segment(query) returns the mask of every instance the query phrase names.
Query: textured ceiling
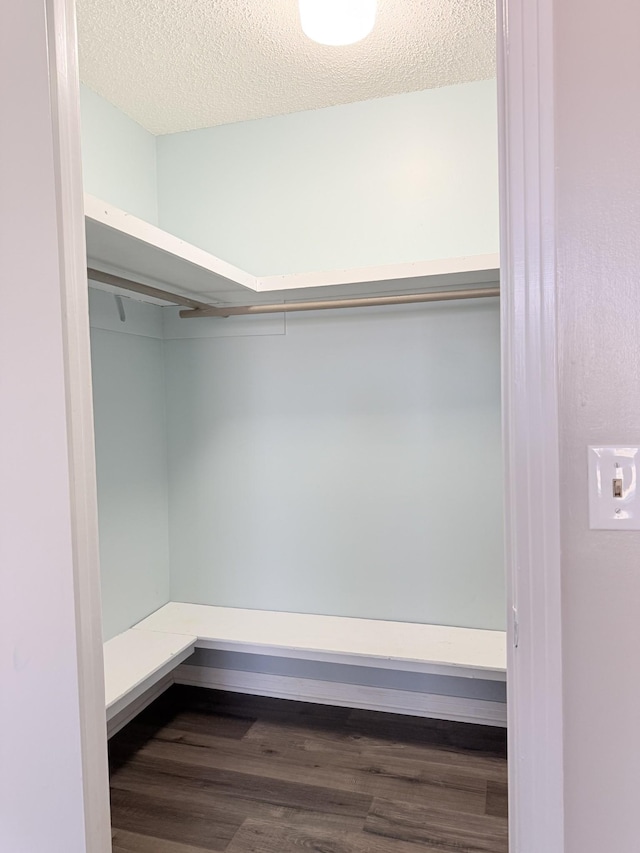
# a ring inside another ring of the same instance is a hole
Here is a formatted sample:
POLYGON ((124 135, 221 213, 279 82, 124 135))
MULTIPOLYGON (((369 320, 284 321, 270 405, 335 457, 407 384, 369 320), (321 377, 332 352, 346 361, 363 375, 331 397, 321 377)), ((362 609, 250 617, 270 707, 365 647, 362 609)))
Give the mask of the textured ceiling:
POLYGON ((311 42, 301 33, 296 0, 77 0, 81 80, 154 134, 162 134, 306 110, 488 78, 495 76, 495 0, 379 0, 375 31, 361 43, 344 47, 326 47, 311 42))

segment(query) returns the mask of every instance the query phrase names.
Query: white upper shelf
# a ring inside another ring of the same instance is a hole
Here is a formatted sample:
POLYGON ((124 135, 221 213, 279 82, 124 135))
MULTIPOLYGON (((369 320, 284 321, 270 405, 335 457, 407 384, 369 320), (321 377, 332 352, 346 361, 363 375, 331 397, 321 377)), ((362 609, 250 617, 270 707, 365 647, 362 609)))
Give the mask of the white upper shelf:
POLYGON ((181 239, 88 194, 84 196, 88 262, 89 267, 210 303, 244 304, 326 297, 362 296, 468 287, 497 282, 499 278, 499 255, 492 254, 352 269, 262 277, 252 275, 181 239))
POLYGON ((92 196, 85 194, 85 223, 89 266, 107 272, 127 277, 185 295, 200 297, 205 293, 212 295, 230 291, 255 293, 255 277, 164 231, 92 196))

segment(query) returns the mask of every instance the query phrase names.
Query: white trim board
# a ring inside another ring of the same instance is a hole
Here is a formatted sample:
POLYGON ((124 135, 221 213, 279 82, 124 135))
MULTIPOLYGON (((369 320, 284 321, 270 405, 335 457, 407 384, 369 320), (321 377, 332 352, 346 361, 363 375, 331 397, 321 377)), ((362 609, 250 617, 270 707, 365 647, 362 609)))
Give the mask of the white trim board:
POLYGON ((85 198, 85 219, 88 261, 90 267, 216 304, 245 304, 326 296, 359 296, 478 285, 497 282, 499 278, 499 254, 492 254, 386 265, 381 266, 262 277, 251 274, 165 231, 86 193, 85 198))
MULTIPOLYGON (((55 204, 58 260, 40 277, 42 289, 52 293, 59 282, 62 317, 63 374, 59 378, 54 357, 44 369, 48 387, 55 390, 29 409, 30 420, 47 422, 49 455, 66 468, 71 508, 71 535, 77 683, 79 696, 78 721, 81 745, 81 773, 84 847, 91 853, 111 852, 108 765, 104 712, 97 498, 85 240, 83 221, 82 158, 75 0, 47 0, 41 5, 21 4, 3 16, 0 29, 5 28, 22 61, 12 60, 11 47, 7 60, 16 72, 9 91, 12 98, 3 100, 3 113, 13 141, 21 139, 20 161, 36 179, 37 191, 23 180, 19 192, 34 208, 24 221, 18 199, 12 201, 13 223, 23 223, 34 253, 45 258, 55 234, 47 235, 37 226, 52 197, 55 204), (68 457, 65 463, 51 440, 56 394, 65 395, 68 457), (44 138, 26 111, 19 116, 11 105, 23 103, 35 105, 42 116, 50 115, 50 151, 33 144, 34 137, 44 138), (47 110, 38 99, 45 88, 48 92, 47 110), (43 33, 46 37, 37 56, 36 46, 43 33), (23 38, 19 35, 24 21, 28 22, 23 38), (48 182, 53 171, 53 187, 48 182)), ((64 784, 60 768, 49 778, 42 754, 37 762, 41 793, 39 811, 43 839, 49 831, 48 847, 75 848, 69 821, 60 809, 51 824, 45 800, 56 801, 53 791, 64 784), (55 841, 51 837, 51 826, 57 826, 55 841)), ((56 692, 63 689, 64 653, 56 654, 55 636, 48 621, 37 621, 37 636, 49 662, 42 670, 32 650, 28 670, 40 671, 40 687, 46 692, 45 671, 55 670, 56 692)), ((39 304, 37 347, 39 351, 58 320, 34 285, 29 286, 30 299, 39 304)), ((12 773, 15 789, 25 788, 18 780, 29 772, 28 754, 38 750, 38 738, 31 732, 28 748, 14 728, 10 736, 23 743, 20 769, 12 773)), ((22 346, 11 361, 22 386, 31 385, 29 370, 38 363, 31 355, 25 360, 22 346)), ((46 466, 39 466, 36 490, 48 496, 50 518, 57 518, 60 507, 47 487, 46 466)), ((40 569, 48 579, 63 568, 59 553, 54 546, 40 569)), ((37 596, 46 595, 48 584, 44 579, 31 585, 30 610, 32 621, 37 611, 37 596)), ((73 762, 74 747, 58 723, 54 736, 64 744, 65 762, 73 762)), ((37 525, 42 537, 47 538, 46 527, 40 525, 36 506, 29 507, 29 526, 37 525)), ((11 229, 11 242, 26 254, 27 240, 21 248, 22 225, 11 229)), ((25 833, 21 841, 14 835, 10 848, 40 846, 25 833)), ((34 269, 25 262, 19 280, 32 281, 34 269)), ((3 268, 11 281, 11 260, 3 254, 3 268)), ((4 147, 5 161, 12 163, 12 146, 4 147)), ((25 483, 29 483, 29 467, 19 466, 25 483)), ((68 626, 66 649, 72 650, 71 626, 68 626)), ((49 599, 47 607, 62 614, 54 599, 49 599)), ((29 563, 28 549, 22 548, 21 562, 29 563)), ((60 523, 55 537, 67 537, 60 523)), ((38 728, 46 734, 48 727, 39 723, 38 728)), ((31 462, 38 465, 37 452, 31 462)))
POLYGON ((182 664, 174 673, 175 683, 240 693, 407 715, 506 727, 507 713, 505 703, 369 686, 356 685, 296 677, 196 666, 182 664))
POLYGON ((398 669, 409 671, 504 681, 506 677, 506 636, 504 632, 355 618, 255 610, 170 602, 136 625, 132 630, 163 632, 197 638, 196 647, 339 663, 398 669))

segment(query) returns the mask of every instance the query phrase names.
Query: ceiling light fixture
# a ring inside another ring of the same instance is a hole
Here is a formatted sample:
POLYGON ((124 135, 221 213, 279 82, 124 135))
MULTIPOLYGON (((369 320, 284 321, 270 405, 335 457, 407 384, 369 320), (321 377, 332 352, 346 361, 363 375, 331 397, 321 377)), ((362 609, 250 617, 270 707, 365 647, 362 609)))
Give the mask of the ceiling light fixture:
POLYGON ((324 45, 337 46, 352 44, 362 40, 372 32, 376 16, 376 0, 299 0, 300 19, 303 32, 312 40, 324 45))

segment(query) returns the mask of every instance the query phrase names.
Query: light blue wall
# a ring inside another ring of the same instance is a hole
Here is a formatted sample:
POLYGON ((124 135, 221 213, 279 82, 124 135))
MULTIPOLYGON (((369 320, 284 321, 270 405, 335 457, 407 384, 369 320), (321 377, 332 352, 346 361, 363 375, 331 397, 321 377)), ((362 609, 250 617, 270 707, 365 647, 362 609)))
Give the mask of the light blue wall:
MULTIPOLYGON (((293 315, 271 335, 165 340, 170 486, 171 599, 190 602, 502 629, 505 619, 502 543, 499 330, 498 302, 485 301, 293 315)), ((200 320, 200 334, 215 333, 217 320, 200 320)))
MULTIPOLYGON (((92 313, 105 624, 107 637, 127 627, 169 599, 169 543, 171 555, 171 598, 187 601, 503 629, 505 614, 502 549, 498 307, 489 302, 299 315, 233 321, 173 322, 173 312, 127 301, 127 323, 119 323, 113 297, 92 294, 92 313), (168 437, 165 431, 163 356, 166 363, 168 437)), ((495 82, 489 81, 158 138, 160 225, 258 274, 268 274, 494 252, 498 249, 495 82)), ((100 130, 100 122, 120 122, 85 90, 83 105, 87 190, 142 216, 124 197, 139 167, 117 166, 115 154, 149 164, 149 145, 124 143, 129 131, 100 130), (105 148, 112 135, 124 145, 105 148)), ((133 200, 149 199, 149 181, 133 200)))
POLYGON ((502 549, 498 305, 492 301, 296 315, 262 318, 254 336, 245 320, 235 336, 220 337, 220 320, 198 320, 198 338, 189 337, 195 325, 174 321, 174 311, 123 300, 127 321, 121 323, 114 296, 91 290, 91 316, 105 637, 123 631, 171 598, 191 602, 503 629, 505 610, 502 549))
POLYGON ((103 98, 85 86, 81 85, 82 146, 84 183, 85 191, 150 223, 158 224, 158 213, 156 162, 156 137, 147 131, 103 98))
POLYGON ((257 275, 302 272, 498 252, 498 197, 496 83, 490 80, 253 121, 158 137, 159 226, 257 275))
POLYGON ((106 640, 128 628, 169 600, 168 496, 166 418, 161 308, 123 299, 127 321, 120 321, 114 296, 91 289, 90 294, 92 361, 98 488, 100 548, 104 634, 106 640))
POLYGON ((269 275, 493 253, 498 250, 498 200, 496 83, 489 80, 171 135, 155 137, 87 87, 81 88, 85 190, 256 274, 269 275))

